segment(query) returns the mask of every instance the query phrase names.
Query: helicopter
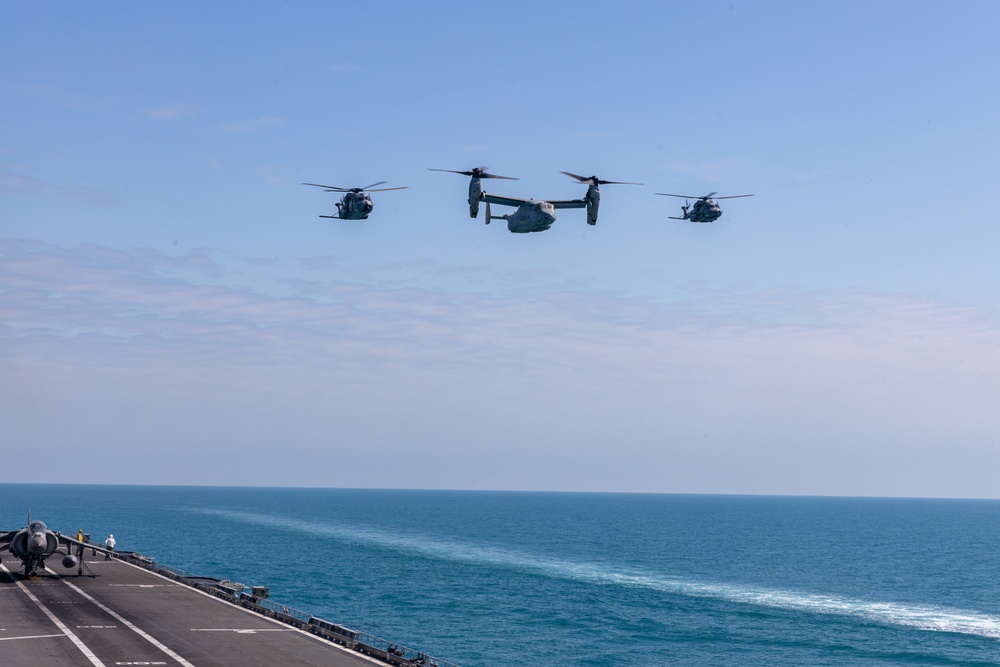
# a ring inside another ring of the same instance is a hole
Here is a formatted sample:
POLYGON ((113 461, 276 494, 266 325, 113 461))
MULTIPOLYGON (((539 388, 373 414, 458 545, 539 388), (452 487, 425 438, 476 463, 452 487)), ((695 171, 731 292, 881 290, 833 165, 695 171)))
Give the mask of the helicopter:
POLYGON ((383 181, 363 187, 348 188, 310 183, 302 183, 306 185, 325 188, 327 192, 333 192, 344 193, 341 201, 336 204, 338 211, 337 215, 321 215, 318 217, 348 220, 358 220, 367 219, 373 208, 373 203, 368 193, 406 189, 406 186, 389 188, 372 189, 376 186, 387 183, 383 181))
MULTIPOLYGON (((721 217, 722 213, 721 207, 711 198, 718 193, 713 192, 701 197, 688 196, 665 193, 655 193, 658 195, 678 197, 689 199, 697 199, 692 207, 687 204, 687 200, 682 207, 683 216, 679 217, 669 216, 670 219, 687 220, 697 223, 709 223, 714 221, 721 217)), ((716 199, 726 199, 756 196, 752 194, 747 194, 743 195, 717 197, 716 199)))
POLYGON ((584 198, 569 200, 539 200, 500 196, 482 192, 480 178, 503 178, 509 180, 515 179, 488 174, 485 167, 480 167, 470 171, 461 171, 437 169, 431 169, 472 176, 469 192, 470 217, 477 218, 479 201, 486 202, 486 224, 495 219, 502 219, 507 221, 508 230, 513 233, 525 233, 545 231, 549 229, 555 220, 555 210, 562 208, 587 208, 587 224, 596 225, 600 199, 599 184, 641 184, 602 180, 595 176, 585 177, 567 172, 560 172, 588 186, 588 190, 584 198), (492 215, 491 204, 510 206, 517 208, 513 213, 496 216, 492 215))

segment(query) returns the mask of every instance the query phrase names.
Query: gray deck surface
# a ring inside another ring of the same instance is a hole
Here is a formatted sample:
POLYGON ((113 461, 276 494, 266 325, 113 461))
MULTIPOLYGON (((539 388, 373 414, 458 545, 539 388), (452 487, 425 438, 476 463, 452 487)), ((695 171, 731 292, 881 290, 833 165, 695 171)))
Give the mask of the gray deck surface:
POLYGON ((124 562, 85 555, 86 566, 96 576, 76 576, 76 571, 63 570, 58 556, 47 560, 47 570, 31 581, 11 572, 19 564, 5 557, 0 570, 0 664, 4 667, 27 667, 149 665, 180 665, 196 667, 236 667, 259 665, 372 667, 377 662, 318 638, 124 562))

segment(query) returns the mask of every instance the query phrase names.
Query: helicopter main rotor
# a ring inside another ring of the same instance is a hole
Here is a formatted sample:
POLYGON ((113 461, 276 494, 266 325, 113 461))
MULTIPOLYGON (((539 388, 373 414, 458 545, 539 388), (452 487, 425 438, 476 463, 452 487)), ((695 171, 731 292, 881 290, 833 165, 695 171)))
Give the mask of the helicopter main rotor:
POLYGON ((713 198, 713 197, 718 200, 736 198, 755 196, 754 194, 748 194, 732 196, 715 197, 716 191, 704 196, 694 196, 665 193, 656 193, 654 194, 665 196, 671 196, 681 198, 708 201, 713 198))
POLYGON ((387 183, 388 182, 382 181, 363 187, 345 188, 334 186, 310 183, 304 183, 302 184, 324 188, 328 192, 336 192, 343 193, 352 192, 356 193, 367 192, 379 192, 396 190, 407 189, 407 186, 373 189, 375 186, 387 183))

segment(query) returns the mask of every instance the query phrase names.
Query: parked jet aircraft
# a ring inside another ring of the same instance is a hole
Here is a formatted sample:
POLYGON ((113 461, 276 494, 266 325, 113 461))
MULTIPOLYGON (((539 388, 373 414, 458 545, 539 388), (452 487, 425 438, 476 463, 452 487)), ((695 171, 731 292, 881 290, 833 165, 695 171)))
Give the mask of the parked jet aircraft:
POLYGON ((57 553, 63 555, 62 564, 65 569, 78 568, 78 574, 82 574, 82 556, 85 548, 104 553, 108 552, 103 548, 68 537, 48 529, 44 522, 36 520, 31 522, 30 515, 28 526, 23 529, 0 534, 0 551, 6 550, 21 560, 25 577, 34 578, 39 570, 44 568, 45 559, 57 553), (65 553, 58 551, 61 545, 66 547, 65 553), (70 551, 75 550, 75 555, 70 551))

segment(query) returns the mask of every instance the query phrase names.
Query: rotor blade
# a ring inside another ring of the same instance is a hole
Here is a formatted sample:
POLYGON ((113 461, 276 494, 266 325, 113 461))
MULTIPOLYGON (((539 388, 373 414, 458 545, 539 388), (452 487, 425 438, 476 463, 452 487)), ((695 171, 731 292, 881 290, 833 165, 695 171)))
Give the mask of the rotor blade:
POLYGON ((381 185, 386 183, 388 182, 382 181, 380 182, 374 183, 370 185, 360 188, 359 189, 363 191, 367 191, 376 186, 381 185))
POLYGON ((335 186, 324 185, 320 184, 308 183, 301 183, 307 185, 318 187, 326 188, 330 191, 345 192, 351 190, 347 188, 342 188, 335 186))
POLYGON ((753 194, 748 194, 744 195, 728 196, 721 197, 717 197, 717 199, 724 199, 739 198, 743 197, 756 196, 753 194))
POLYGON ((435 171, 453 173, 469 176, 473 175, 473 171, 462 171, 442 169, 430 168, 428 170, 435 171))
POLYGON ((656 193, 654 194, 665 196, 670 196, 688 199, 701 199, 697 196, 691 196, 674 194, 666 193, 656 193))
POLYGON ((585 177, 570 172, 562 171, 563 174, 575 179, 584 184, 593 185, 616 184, 626 184, 643 185, 642 183, 626 182, 619 182, 600 179, 595 176, 585 177))
POLYGON ((472 177, 511 180, 520 180, 517 178, 507 177, 488 173, 489 166, 480 166, 474 168, 471 172, 472 177))
POLYGON ((488 178, 508 180, 520 180, 517 178, 509 177, 491 174, 487 173, 488 167, 481 166, 467 171, 450 170, 442 169, 429 168, 429 170, 460 174, 477 178, 488 178))
POLYGON ((366 191, 371 192, 380 192, 396 190, 407 189, 409 186, 403 186, 399 187, 386 188, 374 189, 365 189, 366 191))

